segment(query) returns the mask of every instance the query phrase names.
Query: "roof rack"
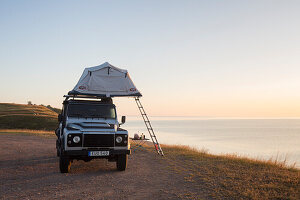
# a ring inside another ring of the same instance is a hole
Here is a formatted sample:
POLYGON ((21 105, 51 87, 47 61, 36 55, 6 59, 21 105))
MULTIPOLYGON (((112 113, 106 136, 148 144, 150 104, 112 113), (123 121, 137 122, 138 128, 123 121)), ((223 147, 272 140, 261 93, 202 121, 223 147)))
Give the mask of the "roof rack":
POLYGON ((111 97, 102 96, 88 95, 64 95, 63 97, 67 98, 64 100, 68 100, 70 98, 74 98, 72 99, 77 98, 82 98, 97 99, 102 99, 109 98, 111 97))

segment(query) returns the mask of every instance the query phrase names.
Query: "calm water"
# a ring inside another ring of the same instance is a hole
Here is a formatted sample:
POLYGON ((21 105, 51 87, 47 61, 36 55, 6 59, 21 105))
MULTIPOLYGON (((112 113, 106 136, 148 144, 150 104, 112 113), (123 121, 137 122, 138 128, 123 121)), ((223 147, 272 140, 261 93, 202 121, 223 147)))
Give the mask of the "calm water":
MULTIPOLYGON (((300 119, 210 119, 174 117, 150 117, 154 129, 160 143, 171 144, 182 144, 192 146, 201 149, 205 149, 214 154, 236 154, 249 157, 263 159, 277 158, 280 160, 287 158, 289 164, 296 163, 296 167, 300 167, 300 119)), ((129 132, 132 137, 136 133, 143 133, 149 136, 141 117, 127 117, 126 123, 123 125, 129 132)))

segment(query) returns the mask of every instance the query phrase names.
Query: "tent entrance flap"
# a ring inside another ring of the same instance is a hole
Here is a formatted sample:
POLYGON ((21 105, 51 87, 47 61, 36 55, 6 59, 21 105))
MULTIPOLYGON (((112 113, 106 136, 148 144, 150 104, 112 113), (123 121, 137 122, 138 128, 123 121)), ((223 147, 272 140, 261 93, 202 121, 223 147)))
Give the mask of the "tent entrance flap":
POLYGON ((142 96, 134 84, 130 77, 130 76, 126 70, 118 68, 107 62, 103 64, 95 67, 86 68, 83 73, 73 90, 68 93, 70 95, 89 95, 107 97, 129 96, 136 97, 142 96))

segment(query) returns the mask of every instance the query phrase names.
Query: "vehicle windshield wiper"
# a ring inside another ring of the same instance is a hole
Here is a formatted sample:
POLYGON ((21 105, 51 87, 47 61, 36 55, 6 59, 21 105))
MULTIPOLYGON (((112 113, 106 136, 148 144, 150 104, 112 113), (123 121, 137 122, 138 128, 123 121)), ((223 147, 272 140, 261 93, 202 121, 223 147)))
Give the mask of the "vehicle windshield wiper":
POLYGON ((104 118, 106 119, 107 117, 95 114, 91 114, 93 115, 88 115, 92 117, 104 118))
POLYGON ((73 117, 82 117, 83 115, 78 113, 76 114, 71 114, 68 116, 73 117))

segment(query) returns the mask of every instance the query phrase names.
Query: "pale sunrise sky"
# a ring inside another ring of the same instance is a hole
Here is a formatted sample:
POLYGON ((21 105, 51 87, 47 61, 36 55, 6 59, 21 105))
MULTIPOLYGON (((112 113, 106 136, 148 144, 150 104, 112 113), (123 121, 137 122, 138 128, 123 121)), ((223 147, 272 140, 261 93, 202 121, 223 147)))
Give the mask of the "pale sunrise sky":
MULTIPOLYGON (((75 86, 85 67, 89 67, 99 65, 107 61, 113 65, 128 70, 134 83, 143 95, 141 100, 148 114, 154 116, 189 116, 212 117, 300 117, 300 1, 253 0, 249 1, 209 1, 141 1, 88 1, 8 1, 0 0, 0 102, 26 103, 30 100, 34 103, 54 106, 60 108, 64 95, 75 86)), ((119 110, 119 115, 139 115, 138 110, 133 99, 123 98, 114 100, 119 110)))

